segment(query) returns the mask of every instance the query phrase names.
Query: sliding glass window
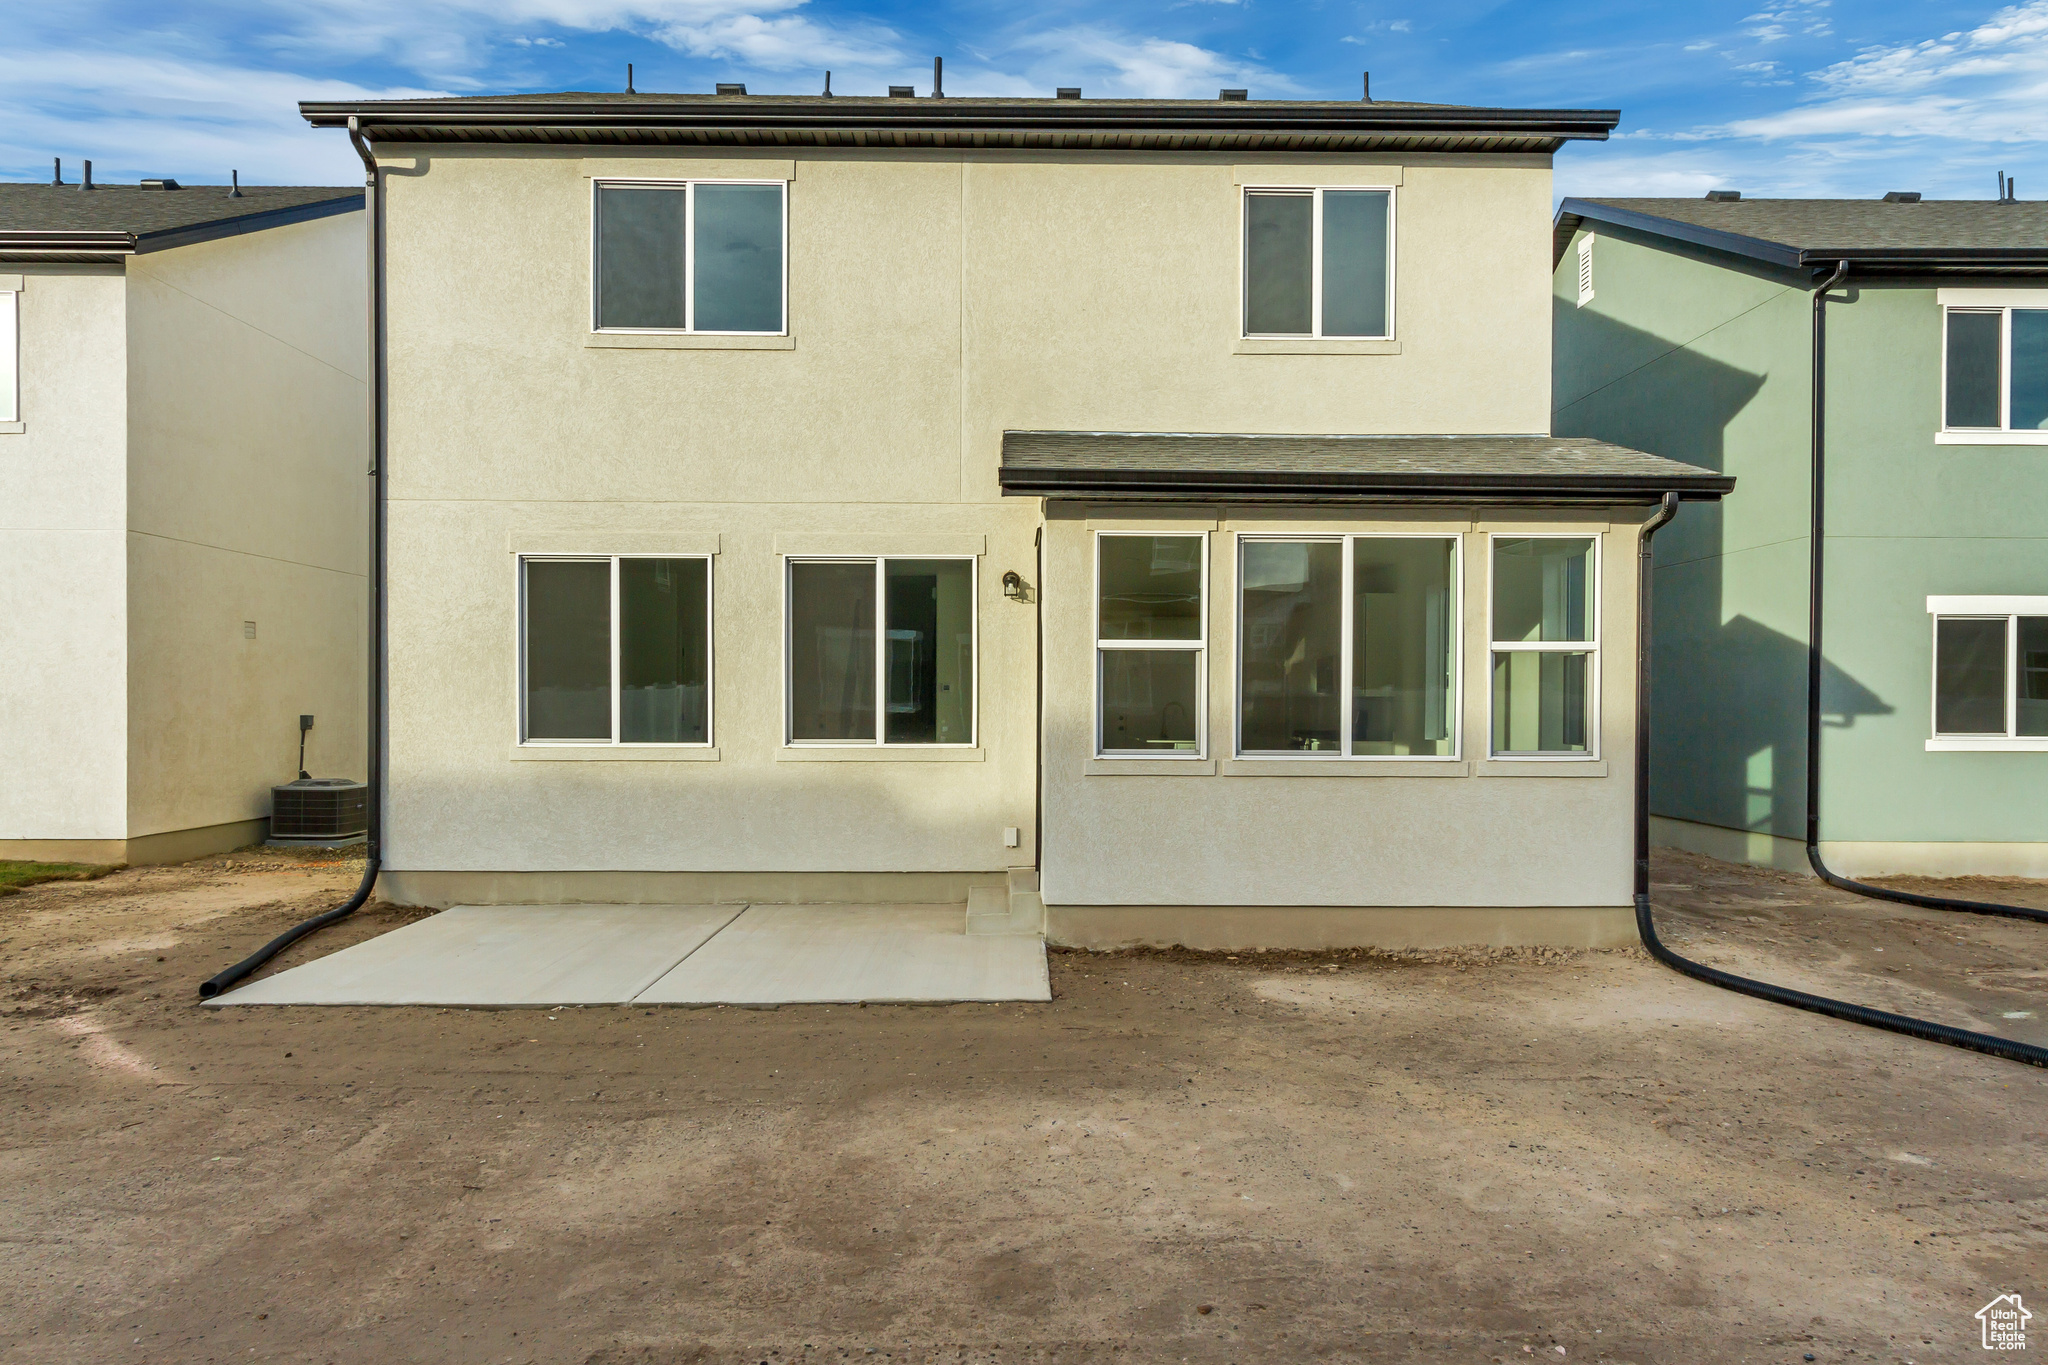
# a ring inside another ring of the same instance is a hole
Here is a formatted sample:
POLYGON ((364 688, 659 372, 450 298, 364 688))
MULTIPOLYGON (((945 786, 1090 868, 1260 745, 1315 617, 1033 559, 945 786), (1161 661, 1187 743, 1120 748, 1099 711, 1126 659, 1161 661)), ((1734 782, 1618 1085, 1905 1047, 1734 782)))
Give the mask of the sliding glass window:
POLYGON ((1943 429, 1948 431, 2039 432, 2048 429, 2048 307, 1945 307, 1943 429))
POLYGON ((1245 755, 1304 755, 1447 758, 1456 756, 1458 538, 1449 536, 1413 537, 1357 535, 1320 538, 1243 537, 1240 541, 1238 752, 1245 755))
POLYGON ((2048 597, 1938 597, 1928 599, 1934 622, 1933 726, 1928 749, 2048 749, 2048 597))
POLYGON ((787 561, 787 741, 793 745, 972 745, 975 741, 976 650, 975 643, 976 562, 970 558, 791 559, 787 561))
POLYGON ((1199 758, 1205 753, 1206 534, 1168 535, 1097 533, 1097 753, 1107 757, 1199 758))
POLYGON ((786 331, 786 185, 782 182, 679 182, 596 184, 594 318, 597 330, 779 335, 786 331))
POLYGON ((1491 635, 1492 646, 1491 747, 1494 756, 1591 757, 1596 753, 1595 716, 1598 669, 1596 540, 1588 536, 1492 536, 1491 635))
POLYGON ((710 560, 704 557, 530 557, 521 559, 521 741, 528 744, 709 745, 711 733, 710 560))
POLYGON ((1343 339, 1389 339, 1393 332, 1393 189, 1247 188, 1244 193, 1243 331, 1247 337, 1293 337, 1343 339))

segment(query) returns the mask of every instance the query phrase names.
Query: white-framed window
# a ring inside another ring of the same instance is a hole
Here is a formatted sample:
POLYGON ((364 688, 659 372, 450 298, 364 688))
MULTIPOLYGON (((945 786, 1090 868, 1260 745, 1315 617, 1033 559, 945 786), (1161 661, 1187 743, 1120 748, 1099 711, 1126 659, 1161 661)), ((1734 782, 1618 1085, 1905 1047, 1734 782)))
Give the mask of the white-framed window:
POLYGON ((1243 192, 1242 328, 1246 338, 1392 339, 1394 328, 1395 191, 1393 187, 1246 187, 1243 192))
POLYGON ((531 555, 519 560, 520 742, 525 745, 709 746, 712 738, 711 561, 708 556, 531 555))
POLYGON ((1595 237, 1589 233, 1579 241, 1577 248, 1577 287, 1576 306, 1583 307, 1595 298, 1593 257, 1595 237))
POLYGON ((973 746, 976 737, 977 659, 977 560, 967 556, 789 557, 785 557, 785 740, 789 746, 973 746))
POLYGON ((1599 537, 1564 533, 1493 533, 1489 534, 1490 748, 1494 757, 1591 759, 1598 756, 1599 632, 1599 537))
POLYGON ((1932 731, 1927 750, 2048 750, 2048 596, 1931 596, 1926 600, 1933 626, 1932 731))
POLYGON ((593 181, 592 326, 603 332, 676 332, 721 335, 781 335, 787 332, 787 182, 779 181, 717 180, 593 181))
POLYGON ((21 422, 19 374, 19 299, 23 278, 18 275, 0 275, 0 425, 12 426, 21 422))
POLYGON ((1198 759, 1206 756, 1208 532, 1168 533, 1102 531, 1096 533, 1096 752, 1106 758, 1198 759))
POLYGON ((1939 290, 1943 329, 1939 443, 2048 444, 2048 290, 1960 289, 1939 290))
POLYGON ((1461 536, 1364 533, 1337 535, 1243 535, 1238 540, 1238 658, 1237 753, 1247 756, 1454 758, 1458 757, 1459 636, 1461 536))

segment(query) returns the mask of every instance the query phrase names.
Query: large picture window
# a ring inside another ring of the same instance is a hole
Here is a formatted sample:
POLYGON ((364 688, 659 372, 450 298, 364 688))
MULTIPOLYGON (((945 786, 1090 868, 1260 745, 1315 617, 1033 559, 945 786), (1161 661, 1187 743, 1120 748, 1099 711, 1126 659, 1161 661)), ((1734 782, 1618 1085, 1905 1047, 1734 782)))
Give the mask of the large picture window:
POLYGON ((1597 752, 1598 607, 1596 539, 1584 536, 1497 536, 1492 537, 1490 628, 1492 660, 1491 699, 1491 752, 1498 757, 1589 757, 1597 752))
POLYGON ((1108 757, 1199 758, 1205 751, 1207 536, 1103 532, 1097 534, 1097 752, 1108 757))
POLYGON ((969 558, 790 559, 787 563, 787 739, 791 745, 973 745, 976 736, 975 561, 969 558))
POLYGON ((1944 290, 1941 439, 1948 443, 1967 442, 1974 437, 1999 441, 2048 443, 2048 291, 1944 290))
POLYGON ((1238 752, 1248 755, 1313 755, 1381 757, 1455 757, 1456 733, 1458 582, 1456 537, 1357 536, 1244 538, 1239 541, 1239 681, 1238 752))
POLYGON ((1928 749, 2048 749, 2048 596, 2040 597, 1932 597, 1928 604, 1934 627, 1933 735, 1928 749))
POLYGON ((521 560, 521 739, 526 744, 709 745, 711 732, 710 563, 706 557, 667 558, 633 557, 528 557, 521 560))
POLYGON ((1247 188, 1244 193, 1243 331, 1246 336, 1348 339, 1389 339, 1393 332, 1393 190, 1389 188, 1247 188))
POLYGON ((656 183, 597 183, 596 190, 594 313, 598 330, 780 335, 786 331, 786 185, 782 182, 689 181, 656 183))

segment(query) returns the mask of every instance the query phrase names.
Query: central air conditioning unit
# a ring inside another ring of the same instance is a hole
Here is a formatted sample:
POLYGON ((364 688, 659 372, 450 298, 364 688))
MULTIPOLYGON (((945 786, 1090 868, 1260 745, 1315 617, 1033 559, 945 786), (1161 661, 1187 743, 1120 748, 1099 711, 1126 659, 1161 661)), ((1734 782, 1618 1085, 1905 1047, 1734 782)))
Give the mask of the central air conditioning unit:
POLYGON ((305 778, 272 787, 273 804, 268 844, 291 846, 337 846, 358 843, 366 837, 368 820, 368 787, 364 783, 338 778, 319 779, 305 778))

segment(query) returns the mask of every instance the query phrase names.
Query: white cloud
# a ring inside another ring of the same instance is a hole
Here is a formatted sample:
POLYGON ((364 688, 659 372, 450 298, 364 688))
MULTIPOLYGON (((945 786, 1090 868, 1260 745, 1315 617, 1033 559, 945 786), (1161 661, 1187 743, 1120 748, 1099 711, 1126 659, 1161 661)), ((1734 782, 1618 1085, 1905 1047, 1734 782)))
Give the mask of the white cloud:
POLYGON ((693 56, 726 59, 757 70, 781 72, 802 69, 883 69, 902 65, 908 59, 894 32, 880 26, 833 28, 819 25, 800 15, 765 17, 755 13, 735 13, 700 22, 671 24, 655 29, 657 39, 693 56))
POLYGON ((1091 93, 1152 98, 1212 98, 1217 88, 1236 86, 1274 94, 1294 93, 1299 87, 1274 71, 1185 42, 1132 35, 1115 29, 1082 26, 1022 37, 1009 44, 1009 53, 1024 58, 1025 71, 1040 93, 1054 85, 1079 83, 1091 93))

